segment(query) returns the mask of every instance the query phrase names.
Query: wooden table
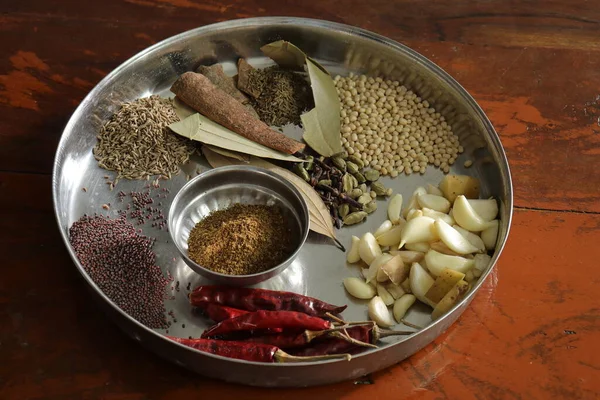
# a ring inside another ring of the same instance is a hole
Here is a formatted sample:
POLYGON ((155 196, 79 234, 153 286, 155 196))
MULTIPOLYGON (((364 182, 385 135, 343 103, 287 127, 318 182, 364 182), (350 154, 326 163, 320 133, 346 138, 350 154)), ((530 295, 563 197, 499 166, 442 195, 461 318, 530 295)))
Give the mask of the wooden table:
POLYGON ((3 2, 0 20, 0 211, 2 271, 0 282, 0 399, 162 399, 185 398, 330 399, 403 398, 438 399, 593 399, 600 393, 600 311, 598 267, 600 256, 600 69, 600 8, 595 0, 500 1, 327 1, 295 2, 242 0, 231 2, 183 0, 118 0, 3 2), (53 214, 50 188, 52 160, 60 134, 71 113, 88 91, 112 69, 143 48, 182 31, 222 20, 266 15, 285 15, 320 18, 363 27, 404 43, 434 61, 464 85, 488 113, 506 148, 514 180, 515 210, 511 235, 497 268, 460 320, 435 342, 401 364, 368 377, 367 384, 352 382, 300 390, 268 390, 231 385, 202 378, 165 362, 129 340, 92 303, 60 239, 53 214))

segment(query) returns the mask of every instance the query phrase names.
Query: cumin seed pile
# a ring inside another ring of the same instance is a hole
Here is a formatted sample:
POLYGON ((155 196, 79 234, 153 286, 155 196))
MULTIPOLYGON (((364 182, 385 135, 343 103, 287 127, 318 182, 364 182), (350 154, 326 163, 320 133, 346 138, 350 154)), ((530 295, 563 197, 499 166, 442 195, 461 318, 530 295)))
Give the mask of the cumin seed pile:
POLYGON ((130 179, 148 179, 152 176, 157 175, 167 180, 179 172, 179 165, 186 163, 194 150, 192 142, 178 136, 169 131, 167 126, 179 120, 174 110, 171 99, 165 99, 156 95, 123 104, 119 110, 101 129, 97 137, 97 143, 93 150, 93 154, 101 168, 118 172, 114 184, 121 178, 130 179))
POLYGON ((188 241, 188 252, 191 259, 200 265, 219 273, 231 275, 247 275, 265 271, 276 266, 285 260, 294 251, 289 227, 280 209, 276 206, 236 204, 226 209, 215 211, 197 223, 190 233, 188 241))

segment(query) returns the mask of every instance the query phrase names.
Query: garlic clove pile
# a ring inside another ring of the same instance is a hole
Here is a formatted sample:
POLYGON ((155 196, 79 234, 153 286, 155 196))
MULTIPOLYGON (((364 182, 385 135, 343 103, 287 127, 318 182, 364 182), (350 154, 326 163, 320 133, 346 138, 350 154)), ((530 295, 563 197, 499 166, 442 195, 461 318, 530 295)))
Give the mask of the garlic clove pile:
POLYGON ((454 202, 453 211, 453 217, 458 225, 471 232, 478 232, 482 231, 490 226, 490 224, 477 214, 465 196, 459 195, 454 202))

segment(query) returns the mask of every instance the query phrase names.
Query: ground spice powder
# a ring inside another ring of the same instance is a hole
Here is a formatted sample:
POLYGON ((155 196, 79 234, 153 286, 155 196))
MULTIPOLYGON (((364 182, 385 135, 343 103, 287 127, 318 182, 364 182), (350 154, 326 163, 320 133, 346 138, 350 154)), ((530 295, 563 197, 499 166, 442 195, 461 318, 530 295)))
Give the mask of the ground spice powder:
POLYGON ((280 209, 276 206, 235 204, 227 209, 216 211, 197 223, 190 233, 188 244, 189 257, 198 264, 219 273, 231 275, 244 275, 258 273, 274 267, 286 259, 294 249, 291 239, 291 231, 280 209))

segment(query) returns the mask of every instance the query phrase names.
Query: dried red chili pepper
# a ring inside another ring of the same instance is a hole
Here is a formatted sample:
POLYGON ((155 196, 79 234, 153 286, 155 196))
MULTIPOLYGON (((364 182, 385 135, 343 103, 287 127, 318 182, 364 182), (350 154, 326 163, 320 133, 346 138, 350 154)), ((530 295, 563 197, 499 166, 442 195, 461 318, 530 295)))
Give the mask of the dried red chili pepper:
POLYGON ((214 303, 237 308, 249 311, 268 310, 273 311, 295 311, 314 316, 323 316, 327 313, 338 314, 342 312, 347 306, 335 306, 314 298, 290 292, 276 291, 261 289, 244 288, 213 285, 198 286, 190 295, 190 301, 192 305, 199 306, 203 303, 214 303))
POLYGON ((246 342, 268 344, 276 346, 283 349, 287 349, 304 346, 308 344, 317 338, 324 336, 334 337, 353 344, 360 347, 371 347, 376 348, 377 346, 369 343, 361 342, 348 336, 344 332, 346 326, 342 326, 326 330, 318 331, 312 331, 308 330, 299 333, 295 332, 286 332, 275 334, 248 337, 242 341, 246 342))
MULTIPOLYGON (((360 348, 355 344, 337 337, 333 337, 310 345, 300 349, 294 349, 291 353, 297 356, 314 356, 345 353, 354 353, 360 348)), ((372 344, 376 344, 380 338, 392 336, 413 334, 415 332, 403 331, 382 330, 374 324, 372 325, 361 325, 348 328, 345 331, 349 337, 358 341, 372 344)))
POLYGON ((172 340, 200 351, 231 358, 249 361, 269 363, 302 362, 342 358, 350 360, 351 356, 348 354, 343 354, 303 357, 292 356, 275 346, 265 344, 215 340, 211 339, 186 339, 166 336, 172 340))
POLYGON ((221 321, 233 318, 249 313, 249 311, 242 310, 213 303, 203 303, 199 307, 206 316, 207 317, 215 322, 221 322, 221 321))
POLYGON ((323 319, 298 312, 290 311, 269 311, 262 310, 242 315, 238 317, 222 321, 205 331, 201 337, 204 338, 220 335, 229 334, 234 332, 255 330, 272 329, 280 328, 285 330, 296 331, 311 330, 316 331, 327 330, 333 328, 333 324, 323 319))

